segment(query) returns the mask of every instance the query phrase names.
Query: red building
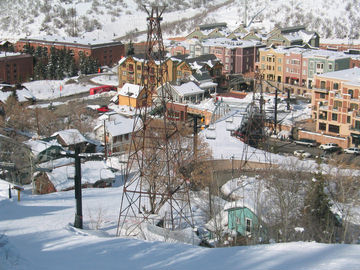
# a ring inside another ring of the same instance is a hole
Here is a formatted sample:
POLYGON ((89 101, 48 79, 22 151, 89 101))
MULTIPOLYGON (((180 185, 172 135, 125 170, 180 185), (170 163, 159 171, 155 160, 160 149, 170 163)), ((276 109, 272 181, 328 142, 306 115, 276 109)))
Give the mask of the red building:
POLYGON ((5 83, 13 84, 17 83, 21 83, 29 80, 33 75, 33 58, 30 54, 25 54, 5 52, 0 52, 0 82, 5 83))
POLYGON ((125 54, 125 50, 124 45, 120 42, 115 41, 93 40, 89 40, 77 38, 60 37, 50 36, 43 36, 45 37, 33 38, 24 38, 19 40, 16 44, 15 50, 18 52, 23 52, 24 46, 28 44, 36 49, 38 47, 48 47, 48 53, 50 53, 50 48, 54 47, 57 49, 66 49, 70 50, 73 54, 76 62, 78 62, 80 57, 81 51, 85 56, 90 56, 97 60, 101 66, 105 65, 112 66, 118 62, 125 54))

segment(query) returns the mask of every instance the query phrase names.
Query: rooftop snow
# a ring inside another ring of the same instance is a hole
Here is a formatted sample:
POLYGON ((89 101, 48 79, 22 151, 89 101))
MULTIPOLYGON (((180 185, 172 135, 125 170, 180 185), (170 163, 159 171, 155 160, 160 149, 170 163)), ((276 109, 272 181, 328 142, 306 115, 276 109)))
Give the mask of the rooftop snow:
POLYGON ((52 137, 54 136, 58 136, 58 135, 63 139, 66 144, 67 145, 71 145, 85 142, 89 141, 76 129, 67 129, 69 130, 65 130, 59 131, 53 134, 52 137))
POLYGON ((356 86, 360 86, 360 68, 354 67, 356 68, 342 70, 338 71, 330 72, 318 75, 316 75, 320 78, 328 78, 341 80, 345 81, 349 84, 356 86))
POLYGON ((124 96, 128 96, 133 98, 137 98, 140 92, 143 88, 143 86, 133 84, 129 83, 125 83, 121 89, 119 90, 118 94, 124 96))
POLYGON ((56 42, 63 43, 67 43, 83 45, 97 45, 110 43, 114 43, 114 41, 109 39, 85 38, 65 36, 48 36, 44 35, 46 36, 28 37, 22 39, 25 40, 27 39, 46 42, 51 42, 58 43, 56 42))
POLYGON ((204 92, 205 91, 201 89, 193 82, 188 82, 179 86, 177 85, 172 85, 172 87, 180 94, 178 95, 185 96, 199 94, 203 94, 204 92))

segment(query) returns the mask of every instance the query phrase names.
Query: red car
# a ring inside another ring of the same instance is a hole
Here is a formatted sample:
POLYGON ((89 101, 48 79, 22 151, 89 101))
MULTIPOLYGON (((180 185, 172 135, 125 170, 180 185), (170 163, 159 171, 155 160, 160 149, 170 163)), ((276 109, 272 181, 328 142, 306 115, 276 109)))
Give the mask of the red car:
POLYGON ((107 107, 109 106, 102 106, 102 107, 95 109, 99 112, 108 112, 111 110, 107 107))

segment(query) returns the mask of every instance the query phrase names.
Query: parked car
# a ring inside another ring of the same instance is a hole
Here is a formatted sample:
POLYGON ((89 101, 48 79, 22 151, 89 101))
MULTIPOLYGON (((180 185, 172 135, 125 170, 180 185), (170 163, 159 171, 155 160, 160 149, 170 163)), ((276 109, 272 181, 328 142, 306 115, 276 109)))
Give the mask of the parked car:
POLYGON ((297 140, 293 141, 295 142, 295 144, 299 145, 303 145, 309 147, 315 147, 317 146, 317 142, 315 140, 307 139, 299 139, 301 140, 297 140))
POLYGON ((111 110, 107 107, 109 106, 102 106, 102 107, 95 109, 99 112, 108 112, 111 110))
POLYGON ((307 158, 311 157, 311 154, 307 152, 306 152, 303 150, 295 150, 294 153, 294 155, 298 157, 307 158))
POLYGON ((350 154, 354 154, 359 155, 360 153, 360 148, 353 147, 351 148, 344 149, 344 153, 350 154))
POLYGON ((319 147, 320 149, 325 150, 336 150, 341 148, 337 145, 339 144, 333 143, 328 143, 326 144, 321 144, 319 147))

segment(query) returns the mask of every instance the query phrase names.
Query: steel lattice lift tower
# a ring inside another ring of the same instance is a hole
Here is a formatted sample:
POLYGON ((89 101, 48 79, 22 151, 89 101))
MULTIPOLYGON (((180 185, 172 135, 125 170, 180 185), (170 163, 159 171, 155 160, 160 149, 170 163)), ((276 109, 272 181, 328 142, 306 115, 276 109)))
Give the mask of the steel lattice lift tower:
MULTIPOLYGON (((148 15, 147 22, 148 27, 145 60, 142 66, 141 100, 136 109, 134 120, 134 125, 126 170, 118 222, 117 235, 135 235, 141 233, 143 224, 148 223, 170 229, 175 230, 185 227, 194 226, 190 207, 189 190, 189 178, 186 169, 186 162, 194 158, 185 155, 184 147, 182 129, 174 119, 172 96, 167 84, 168 72, 160 24, 165 7, 158 7, 145 8, 148 15)), ((135 66, 133 72, 138 70, 135 66)))

